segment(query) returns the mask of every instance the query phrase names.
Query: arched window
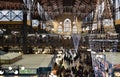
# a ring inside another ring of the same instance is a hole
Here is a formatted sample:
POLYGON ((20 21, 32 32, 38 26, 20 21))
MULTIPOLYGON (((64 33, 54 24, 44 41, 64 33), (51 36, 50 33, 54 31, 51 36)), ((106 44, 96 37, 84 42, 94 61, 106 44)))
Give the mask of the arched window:
POLYGON ((61 33, 62 31, 62 26, 60 24, 58 27, 58 32, 61 33))
POLYGON ((77 26, 75 24, 73 27, 73 33, 77 33, 77 26))
POLYGON ((71 32, 71 20, 67 18, 67 19, 64 20, 64 32, 71 32))

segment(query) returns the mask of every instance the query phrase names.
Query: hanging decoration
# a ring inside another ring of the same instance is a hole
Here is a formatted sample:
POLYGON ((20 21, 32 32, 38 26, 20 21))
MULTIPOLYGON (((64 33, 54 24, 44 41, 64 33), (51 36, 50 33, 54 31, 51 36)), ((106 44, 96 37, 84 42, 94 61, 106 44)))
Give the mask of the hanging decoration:
POLYGON ((77 52, 79 44, 80 38, 81 37, 80 34, 72 34, 73 44, 74 42, 74 47, 76 51, 77 52))
POLYGON ((27 5, 27 0, 23 0, 24 4, 27 5))
POLYGON ((46 11, 45 14, 45 19, 48 20, 48 15, 46 11))
POLYGON ((43 18, 43 15, 44 11, 42 7, 39 3, 39 1, 37 4, 38 12, 41 18, 43 18))
POLYGON ((31 8, 32 0, 23 0, 24 3, 30 11, 31 8))
POLYGON ((46 29, 46 25, 47 24, 43 23, 42 28, 45 29, 46 29))

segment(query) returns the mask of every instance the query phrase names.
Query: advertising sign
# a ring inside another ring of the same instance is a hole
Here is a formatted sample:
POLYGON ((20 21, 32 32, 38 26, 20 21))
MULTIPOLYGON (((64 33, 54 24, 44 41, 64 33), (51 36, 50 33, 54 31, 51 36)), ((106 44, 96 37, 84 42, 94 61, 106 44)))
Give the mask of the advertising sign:
POLYGON ((24 74, 28 75, 27 74, 29 75, 30 74, 37 74, 37 70, 36 69, 32 69, 28 68, 30 69, 23 69, 25 70, 20 69, 19 72, 20 75, 24 74))

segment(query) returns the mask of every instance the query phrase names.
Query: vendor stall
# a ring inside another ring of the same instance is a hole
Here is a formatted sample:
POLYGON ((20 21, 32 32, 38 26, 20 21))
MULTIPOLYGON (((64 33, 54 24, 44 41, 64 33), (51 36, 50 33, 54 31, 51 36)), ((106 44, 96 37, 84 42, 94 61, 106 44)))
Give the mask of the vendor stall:
POLYGON ((91 52, 92 56, 92 61, 94 72, 96 76, 97 77, 97 76, 104 77, 120 77, 120 60, 119 56, 120 58, 120 53, 118 52, 107 52, 101 53, 91 52))
POLYGON ((106 61, 108 61, 109 65, 109 67, 108 70, 109 68, 108 72, 108 76, 111 77, 120 77, 120 57, 119 59, 120 55, 120 52, 107 52, 103 53, 106 55, 106 61))

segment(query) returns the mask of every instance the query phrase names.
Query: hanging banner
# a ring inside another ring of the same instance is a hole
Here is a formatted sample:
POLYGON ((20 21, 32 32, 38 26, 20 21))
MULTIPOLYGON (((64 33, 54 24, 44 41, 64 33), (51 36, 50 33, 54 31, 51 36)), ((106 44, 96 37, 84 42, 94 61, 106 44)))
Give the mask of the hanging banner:
POLYGON ((31 8, 31 5, 32 1, 30 0, 23 0, 24 3, 30 11, 31 8))
POLYGON ((48 20, 48 15, 46 11, 45 14, 45 19, 48 20))
POLYGON ((80 34, 72 34, 72 36, 74 47, 76 51, 77 52, 79 44, 80 38, 81 37, 80 34))
POLYGON ((27 0, 23 0, 24 4, 27 5, 27 0))
POLYGON ((42 7, 38 2, 37 4, 38 12, 41 18, 43 18, 43 13, 44 11, 42 7))

